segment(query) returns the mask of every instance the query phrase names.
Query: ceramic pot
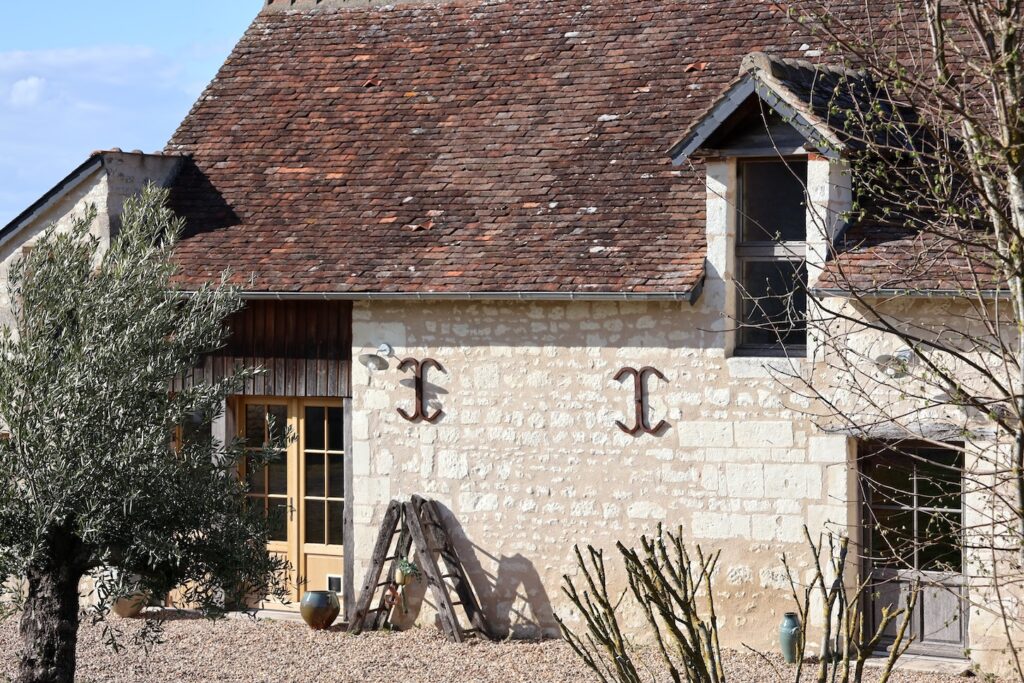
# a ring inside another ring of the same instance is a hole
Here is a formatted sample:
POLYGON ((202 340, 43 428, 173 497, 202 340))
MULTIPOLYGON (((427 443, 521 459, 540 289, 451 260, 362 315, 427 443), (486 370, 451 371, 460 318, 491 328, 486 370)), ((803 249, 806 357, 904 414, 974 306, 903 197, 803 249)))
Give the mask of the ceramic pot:
POLYGON ((779 628, 779 637, 780 649, 787 664, 796 664, 801 630, 801 625, 797 613, 791 612, 787 612, 784 616, 779 628))
POLYGON ((300 612, 303 619, 310 627, 316 630, 323 630, 329 628, 340 613, 340 604, 337 594, 333 591, 320 590, 322 591, 305 591, 300 603, 300 612))
POLYGON ((118 597, 111 606, 112 611, 120 617, 125 618, 137 617, 147 605, 148 599, 146 595, 140 592, 134 594, 118 597))

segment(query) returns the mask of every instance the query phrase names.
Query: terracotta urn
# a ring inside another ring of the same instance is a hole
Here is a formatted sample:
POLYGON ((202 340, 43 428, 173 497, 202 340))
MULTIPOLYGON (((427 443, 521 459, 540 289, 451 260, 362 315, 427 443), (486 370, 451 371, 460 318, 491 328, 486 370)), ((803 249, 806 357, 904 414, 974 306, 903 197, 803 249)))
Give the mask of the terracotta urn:
POLYGON ((323 630, 329 628, 340 613, 340 604, 337 594, 333 591, 320 590, 316 591, 305 591, 300 603, 300 612, 303 619, 310 627, 316 630, 323 630))
POLYGON ((137 592, 132 594, 119 597, 112 603, 111 608, 114 613, 123 618, 128 618, 137 617, 146 606, 148 602, 148 597, 143 593, 137 592))

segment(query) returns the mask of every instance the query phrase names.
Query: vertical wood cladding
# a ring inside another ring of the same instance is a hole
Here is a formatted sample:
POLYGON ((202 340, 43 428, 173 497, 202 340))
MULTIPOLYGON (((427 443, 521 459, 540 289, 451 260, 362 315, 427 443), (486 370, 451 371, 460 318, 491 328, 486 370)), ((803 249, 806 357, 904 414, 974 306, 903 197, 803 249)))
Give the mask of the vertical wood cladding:
POLYGON ((263 367, 266 371, 245 382, 244 394, 258 396, 333 397, 351 397, 350 369, 351 357, 351 303, 346 301, 251 301, 230 319, 232 334, 225 348, 204 358, 202 363, 185 382, 210 381, 228 374, 236 367, 263 367))

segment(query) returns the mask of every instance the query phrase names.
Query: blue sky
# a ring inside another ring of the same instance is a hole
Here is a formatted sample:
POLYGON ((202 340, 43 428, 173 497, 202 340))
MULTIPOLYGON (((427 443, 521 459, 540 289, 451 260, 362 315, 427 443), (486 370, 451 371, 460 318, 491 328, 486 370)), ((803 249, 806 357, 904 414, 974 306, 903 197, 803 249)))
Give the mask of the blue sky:
POLYGON ((150 152, 160 150, 262 6, 262 0, 177 0, 173 2, 49 0, 34 2, 12 2, 4 8, 4 19, 0 24, 0 227, 8 222, 85 159, 92 150, 119 147, 150 152))

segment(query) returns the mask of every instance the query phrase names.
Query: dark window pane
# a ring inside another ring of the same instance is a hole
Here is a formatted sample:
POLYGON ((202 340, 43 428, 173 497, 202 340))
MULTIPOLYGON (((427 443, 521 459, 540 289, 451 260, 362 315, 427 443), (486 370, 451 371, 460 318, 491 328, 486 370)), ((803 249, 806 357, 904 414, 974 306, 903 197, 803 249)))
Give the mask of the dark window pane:
POLYGON ((948 512, 919 512, 918 516, 919 570, 930 571, 962 572, 961 536, 962 524, 960 514, 948 512))
POLYGON ((342 416, 342 408, 338 407, 328 408, 328 424, 329 446, 329 450, 340 451, 344 450, 344 438, 342 416))
POLYGON ((275 541, 287 541, 287 535, 288 505, 286 499, 272 498, 268 500, 268 517, 269 539, 275 541))
POLYGON ((245 426, 246 444, 251 447, 255 448, 259 448, 263 446, 265 441, 265 406, 261 405, 250 404, 246 406, 245 426))
POLYGON ((279 445, 287 430, 287 407, 282 405, 272 405, 268 407, 268 416, 267 425, 269 438, 276 440, 279 445), (273 432, 269 432, 272 427, 273 432))
POLYGON ((321 453, 305 453, 305 495, 310 496, 325 496, 325 489, 324 455, 321 453))
POLYGON ((329 539, 328 543, 334 545, 343 545, 343 534, 344 502, 328 502, 329 539))
POLYGON ((212 424, 206 419, 202 413, 197 411, 190 414, 183 423, 182 428, 182 439, 185 444, 199 443, 209 441, 212 437, 212 424))
POLYGON ((871 551, 875 566, 890 566, 908 568, 913 566, 914 536, 914 512, 904 510, 873 509, 870 524, 872 541, 871 551))
POLYGON ((806 343, 806 265, 802 262, 776 260, 772 261, 747 261, 743 263, 742 283, 743 311, 743 344, 773 346, 782 345, 801 345, 806 343))
POLYGON ((255 464, 252 457, 248 456, 246 464, 246 472, 250 485, 250 491, 257 494, 265 494, 265 467, 261 464, 255 464))
POLYGON ((325 409, 319 406, 313 407, 305 407, 305 448, 311 450, 322 450, 325 448, 324 421, 324 415, 325 409))
POLYGON ((329 456, 329 481, 328 494, 330 497, 341 498, 345 496, 344 479, 344 455, 333 454, 329 456))
POLYGON ((315 501, 307 500, 305 503, 305 542, 323 544, 325 541, 325 503, 321 501, 315 501))
POLYGON ((740 221, 742 241, 804 241, 806 237, 805 189, 808 165, 802 160, 745 162, 740 165, 741 199, 740 221))
POLYGON ((268 490, 270 494, 287 494, 287 452, 281 452, 267 465, 268 475, 268 490))

